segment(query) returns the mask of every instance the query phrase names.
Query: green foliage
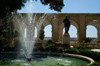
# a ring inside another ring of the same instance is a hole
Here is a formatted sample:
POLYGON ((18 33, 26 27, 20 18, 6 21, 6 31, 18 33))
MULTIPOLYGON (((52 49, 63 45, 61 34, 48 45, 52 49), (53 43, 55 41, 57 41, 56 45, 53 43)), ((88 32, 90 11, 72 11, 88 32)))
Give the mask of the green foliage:
POLYGON ((4 63, 2 62, 0 62, 0 66, 3 66, 2 64, 4 63))
POLYGON ((18 30, 14 30, 14 37, 20 37, 20 32, 18 30))
POLYGON ((100 60, 99 56, 100 58, 100 52, 96 52, 88 50, 87 49, 81 50, 74 48, 73 49, 69 49, 65 50, 65 54, 66 53, 78 54, 82 55, 87 56, 95 60, 95 61, 99 61, 100 60))
POLYGON ((85 38, 87 39, 83 39, 86 43, 89 42, 91 42, 91 38, 85 38))
POLYGON ((6 36, 8 36, 8 30, 2 30, 0 31, 1 35, 6 36))
POLYGON ((81 52, 79 54, 90 57, 91 58, 95 60, 95 61, 99 61, 100 60, 99 56, 100 58, 100 52, 96 52, 87 50, 82 50, 78 51, 81 52))
POLYGON ((81 45, 77 46, 74 48, 81 50, 87 49, 85 46, 81 45))
POLYGON ((44 52, 58 52, 62 53, 63 52, 63 48, 56 48, 55 46, 55 42, 51 40, 48 40, 46 45, 43 47, 35 47, 34 50, 36 53, 37 51, 44 52))
POLYGON ((21 42, 19 37, 15 37, 17 38, 14 38, 14 42, 16 48, 17 47, 21 45, 21 42))
POLYGON ((78 54, 79 52, 79 50, 75 48, 71 48, 73 49, 68 49, 63 52, 67 53, 78 54))
POLYGON ((48 65, 51 66, 67 66, 69 65, 65 65, 63 64, 58 63, 54 65, 48 65))
POLYGON ((15 29, 14 32, 14 38, 15 36, 14 41, 14 47, 17 47, 21 45, 20 36, 20 32, 19 31, 15 29))
POLYGON ((36 47, 33 49, 34 51, 35 52, 39 51, 44 52, 45 51, 43 47, 36 47))
POLYGON ((55 10, 56 11, 61 12, 61 9, 64 7, 63 0, 51 0, 53 1, 49 0, 41 0, 41 3, 45 5, 51 4, 49 5, 51 10, 55 10))
POLYGON ((0 45, 2 45, 2 46, 8 43, 8 30, 1 30, 0 33, 0 45))
POLYGON ((0 45, 3 45, 7 43, 7 39, 3 36, 0 36, 0 45))
POLYGON ((55 44, 55 42, 51 40, 49 40, 48 39, 47 44, 55 44))
POLYGON ((99 62, 95 62, 88 66, 100 66, 100 60, 99 62))
POLYGON ((62 53, 63 52, 63 48, 50 47, 35 47, 34 50, 34 52, 39 52, 37 51, 42 52, 58 52, 62 53))
MULTIPOLYGON (((58 63, 54 65, 50 65, 48 66, 75 66, 73 63, 73 65, 72 64, 70 65, 66 65, 58 63)), ((84 65, 81 65, 82 66, 87 66, 83 64, 84 65)), ((80 65, 77 65, 76 66, 80 66, 80 65)))
POLYGON ((0 26, 0 34, 1 42, 0 40, 1 43, 0 44, 4 44, 3 45, 7 44, 7 46, 10 46, 12 44, 14 33, 13 34, 14 25, 12 21, 11 22, 12 19, 8 17, 5 18, 4 19, 3 17, 2 22, 0 26))
MULTIPOLYGON (((9 63, 4 61, 2 63, 0 60, 0 66, 24 66, 20 64, 13 64, 13 65, 9 63)), ((34 66, 34 65, 33 64, 33 66, 34 66)))
POLYGON ((2 18, 6 17, 6 16, 11 14, 13 12, 18 9, 22 9, 20 8, 23 7, 25 2, 28 0, 0 0, 0 18, 2 18))
MULTIPOLYGON (((24 66, 20 64, 10 64, 12 63, 4 64, 8 62, 3 63, 5 62, 0 62, 0 66, 24 66)), ((71 65, 73 64, 69 65, 66 65, 58 63, 57 63, 53 65, 48 65, 51 66, 73 66, 75 64, 71 65)), ((100 63, 97 62, 91 65, 88 66, 99 66, 100 64, 100 63)), ((33 64, 33 65, 30 66, 37 66, 33 64)), ((87 66, 83 64, 83 65, 80 66, 87 66)), ((75 66, 79 66, 81 65, 77 65, 75 66)))
POLYGON ((22 66, 24 65, 18 64, 13 65, 16 66, 22 66))
MULTIPOLYGON (((10 13, 14 13, 14 11, 22 8, 23 6, 24 8, 24 4, 28 1, 30 0, 0 0, 0 18, 2 18, 7 17, 5 16, 12 14, 10 13)), ((63 0, 40 0, 43 5, 48 5, 49 4, 51 10, 55 10, 56 11, 61 12, 62 8, 64 7, 63 0)), ((36 1, 38 0, 35 0, 36 1)), ((34 1, 34 0, 33 0, 33 1, 34 1)))
POLYGON ((42 24, 41 26, 40 35, 39 37, 42 41, 44 38, 44 28, 42 24))
POLYGON ((56 49, 59 51, 57 52, 63 52, 64 49, 60 47, 56 49))
POLYGON ((55 46, 55 42, 51 40, 48 40, 45 46, 45 48, 53 48, 55 46))

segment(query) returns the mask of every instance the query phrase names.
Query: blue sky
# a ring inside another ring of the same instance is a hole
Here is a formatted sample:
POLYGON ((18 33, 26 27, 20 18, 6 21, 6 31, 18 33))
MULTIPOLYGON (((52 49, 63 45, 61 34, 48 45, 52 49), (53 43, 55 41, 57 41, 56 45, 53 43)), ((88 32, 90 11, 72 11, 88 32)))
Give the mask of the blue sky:
MULTIPOLYGON (((63 0, 65 5, 63 9, 62 8, 62 12, 57 12, 53 10, 50 10, 48 5, 46 6, 42 5, 40 1, 41 0, 36 1, 38 2, 33 1, 33 13, 100 13, 100 0, 63 0)), ((86 35, 88 37, 97 37, 97 32, 96 28, 92 26, 88 26, 87 28, 86 35)), ((70 30, 69 32, 71 37, 76 37, 77 35, 77 31, 75 27, 73 25, 72 27, 71 25, 70 30)), ((49 37, 53 34, 51 34, 51 29, 52 27, 51 26, 47 26, 45 29, 45 36, 49 37)), ((18 13, 28 13, 27 9, 29 5, 29 3, 28 1, 25 5, 25 7, 24 7, 20 10, 18 10, 18 13)), ((36 32, 35 30, 35 34, 36 36, 36 32)))

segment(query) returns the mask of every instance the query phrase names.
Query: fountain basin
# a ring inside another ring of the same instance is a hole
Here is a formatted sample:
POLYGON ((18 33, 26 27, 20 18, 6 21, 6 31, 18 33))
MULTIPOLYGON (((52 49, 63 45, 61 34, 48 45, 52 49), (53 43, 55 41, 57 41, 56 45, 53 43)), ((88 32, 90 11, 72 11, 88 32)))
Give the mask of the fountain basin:
MULTIPOLYGON (((24 57, 19 55, 20 56, 15 55, 17 56, 13 55, 4 55, 0 56, 1 57, 4 59, 4 63, 5 61, 10 63, 11 64, 20 64, 25 66, 29 66, 33 65, 38 66, 45 66, 54 65, 58 63, 61 64, 65 65, 69 65, 76 66, 77 65, 82 66, 83 64, 86 65, 91 63, 94 62, 92 59, 85 56, 77 55, 73 54, 69 54, 65 53, 64 54, 60 53, 53 53, 42 52, 38 52, 34 53, 34 55, 32 57, 30 62, 27 62, 27 61, 24 57)), ((3 61, 2 58, 1 60, 3 61)))

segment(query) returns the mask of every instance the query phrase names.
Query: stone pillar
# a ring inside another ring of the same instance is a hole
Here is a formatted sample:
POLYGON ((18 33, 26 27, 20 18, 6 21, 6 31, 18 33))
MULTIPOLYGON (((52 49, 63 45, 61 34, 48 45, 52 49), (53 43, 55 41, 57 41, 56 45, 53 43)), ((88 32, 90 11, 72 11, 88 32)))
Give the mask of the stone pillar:
POLYGON ((85 15, 80 15, 80 19, 78 20, 80 20, 79 33, 79 37, 78 41, 80 42, 84 39, 86 38, 86 26, 85 21, 86 23, 85 19, 85 15))
POLYGON ((39 39, 39 30, 37 28, 37 36, 36 41, 40 40, 39 39))
POLYGON ((59 33, 58 26, 55 24, 53 24, 52 27, 52 40, 56 42, 58 42, 59 38, 59 33))
POLYGON ((100 42, 100 30, 98 30, 98 36, 97 40, 99 40, 100 42))
POLYGON ((77 42, 79 42, 79 28, 77 31, 77 42))
POLYGON ((59 31, 59 42, 62 42, 63 32, 63 28, 60 28, 59 31))
POLYGON ((36 41, 37 41, 41 40, 39 38, 40 34, 40 30, 41 29, 37 28, 37 37, 36 41))

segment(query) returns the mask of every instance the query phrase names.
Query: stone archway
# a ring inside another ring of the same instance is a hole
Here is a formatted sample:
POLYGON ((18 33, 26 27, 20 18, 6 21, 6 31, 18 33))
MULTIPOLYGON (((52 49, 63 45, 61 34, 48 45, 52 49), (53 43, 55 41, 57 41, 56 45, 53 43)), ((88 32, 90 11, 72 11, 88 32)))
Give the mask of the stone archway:
POLYGON ((91 20, 87 25, 87 26, 90 25, 94 26, 97 30, 97 40, 100 40, 100 21, 98 20, 91 20))
POLYGON ((44 36, 45 34, 44 40, 52 39, 52 25, 50 23, 48 26, 47 24, 44 28, 44 36))
POLYGON ((37 41, 40 41, 40 37, 39 39, 40 33, 41 26, 42 24, 44 28, 48 25, 52 25, 49 21, 45 21, 40 24, 37 24, 40 22, 37 22, 36 26, 37 28, 37 41))

